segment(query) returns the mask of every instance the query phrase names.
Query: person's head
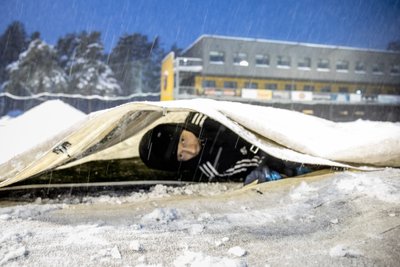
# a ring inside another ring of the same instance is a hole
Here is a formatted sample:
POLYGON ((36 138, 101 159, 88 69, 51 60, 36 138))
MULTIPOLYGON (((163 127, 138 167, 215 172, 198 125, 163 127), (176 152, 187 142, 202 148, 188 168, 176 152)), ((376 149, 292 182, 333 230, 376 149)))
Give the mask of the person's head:
POLYGON ((184 163, 189 161, 199 155, 201 148, 200 142, 199 141, 195 134, 190 131, 184 129, 182 124, 161 124, 145 133, 140 142, 139 147, 139 153, 142 160, 148 167, 161 170, 174 171, 178 170, 180 166, 185 165, 184 163))
POLYGON ((200 153, 201 147, 199 140, 195 134, 190 131, 183 129, 180 135, 180 136, 177 149, 177 157, 178 161, 188 161, 192 159, 198 155, 200 153))

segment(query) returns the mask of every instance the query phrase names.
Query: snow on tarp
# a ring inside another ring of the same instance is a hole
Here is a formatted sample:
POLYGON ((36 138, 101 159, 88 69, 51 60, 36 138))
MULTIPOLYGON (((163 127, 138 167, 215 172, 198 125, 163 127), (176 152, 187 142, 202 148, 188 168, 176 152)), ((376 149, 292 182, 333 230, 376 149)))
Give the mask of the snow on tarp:
POLYGON ((247 104, 201 99, 163 102, 135 102, 122 105, 114 108, 91 114, 67 129, 48 139, 39 145, 0 165, 0 187, 9 185, 48 170, 77 164, 85 161, 118 158, 138 157, 138 142, 145 131, 159 123, 183 121, 189 111, 196 111, 201 112, 218 121, 261 149, 274 156, 283 159, 303 163, 363 169, 368 170, 370 166, 381 167, 400 167, 400 124, 385 122, 371 122, 359 121, 347 123, 336 123, 296 112, 268 107, 256 106, 247 104))

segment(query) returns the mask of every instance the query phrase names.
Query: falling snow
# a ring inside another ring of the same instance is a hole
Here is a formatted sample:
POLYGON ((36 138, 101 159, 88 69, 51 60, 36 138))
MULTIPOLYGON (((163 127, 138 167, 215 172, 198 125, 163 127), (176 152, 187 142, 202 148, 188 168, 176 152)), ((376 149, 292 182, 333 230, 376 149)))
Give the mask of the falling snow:
MULTIPOLYGON (((243 188, 241 184, 229 183, 190 184, 176 187, 157 185, 147 190, 123 192, 99 192, 95 195, 63 194, 49 198, 36 198, 30 193, 11 201, 0 201, 0 265, 5 266, 279 266, 283 264, 290 266, 332 266, 363 265, 396 266, 400 259, 397 252, 399 248, 398 237, 400 233, 400 170, 392 167, 368 172, 336 172, 317 178, 292 178, 243 188)), ((65 115, 62 121, 53 120, 53 125, 60 123, 57 127, 72 125, 86 116, 60 101, 50 101, 14 119, 2 119, 0 131, 13 127, 28 127, 34 117, 59 112, 65 115)), ((49 130, 44 127, 24 128, 32 135, 46 135, 49 130)), ((30 140, 24 144, 28 147, 36 143, 30 140)))

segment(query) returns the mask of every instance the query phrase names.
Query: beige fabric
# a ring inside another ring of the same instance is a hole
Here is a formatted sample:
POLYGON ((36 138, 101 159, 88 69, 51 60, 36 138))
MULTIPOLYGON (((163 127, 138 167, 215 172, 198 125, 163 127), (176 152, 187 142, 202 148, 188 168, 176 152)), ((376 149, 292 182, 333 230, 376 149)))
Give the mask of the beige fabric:
POLYGON ((201 112, 218 121, 234 131, 248 141, 258 146, 271 155, 287 160, 304 163, 362 169, 368 169, 372 166, 379 167, 400 167, 400 127, 398 123, 360 121, 348 123, 336 123, 296 112, 273 108, 237 103, 200 99, 164 102, 134 102, 91 114, 84 120, 33 149, 18 156, 0 166, 0 188, 28 178, 44 171, 59 168, 63 168, 89 161, 97 160, 138 157, 138 142, 146 130, 160 123, 169 122, 182 122, 189 111, 196 111, 201 112), (66 141, 72 144, 67 150, 68 154, 57 154, 52 152, 54 148, 66 141))

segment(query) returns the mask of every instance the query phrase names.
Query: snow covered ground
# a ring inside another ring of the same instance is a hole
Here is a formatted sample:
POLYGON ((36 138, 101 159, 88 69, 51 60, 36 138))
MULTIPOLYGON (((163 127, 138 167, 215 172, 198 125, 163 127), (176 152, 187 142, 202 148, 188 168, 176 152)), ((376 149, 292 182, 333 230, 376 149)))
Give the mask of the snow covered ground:
MULTIPOLYGON (((190 184, 179 187, 156 186, 147 191, 117 192, 105 192, 98 195, 66 194, 50 199, 34 198, 29 192, 20 199, 11 201, 0 198, 0 266, 398 266, 400 259, 400 169, 387 168, 379 171, 367 172, 339 172, 312 178, 294 178, 243 188, 241 184, 190 184)), ((83 118, 85 115, 58 101, 49 101, 14 119, 0 121, 0 162, 3 162, 83 118), (59 120, 60 113, 66 116, 59 120)))
POLYGON ((0 202, 0 265, 5 266, 397 266, 400 261, 400 170, 390 168, 381 171, 367 172, 340 172, 315 178, 296 178, 267 183, 243 189, 240 184, 192 184, 180 187, 155 186, 149 191, 132 192, 123 195, 117 193, 94 196, 62 195, 52 199, 36 199, 25 202, 0 202))

